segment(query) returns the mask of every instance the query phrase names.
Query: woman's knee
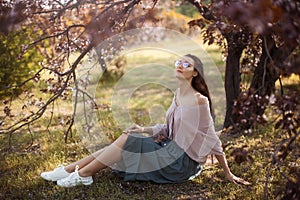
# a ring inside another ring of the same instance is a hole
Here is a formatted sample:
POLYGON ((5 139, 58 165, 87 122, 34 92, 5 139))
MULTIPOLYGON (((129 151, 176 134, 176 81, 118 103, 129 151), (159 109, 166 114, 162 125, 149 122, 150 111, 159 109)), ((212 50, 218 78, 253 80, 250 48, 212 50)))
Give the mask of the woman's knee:
POLYGON ((126 143, 124 142, 126 142, 128 138, 128 134, 122 133, 121 137, 120 135, 122 142, 126 143))
POLYGON ((117 146, 119 146, 123 147, 127 140, 128 136, 128 135, 124 133, 123 132, 115 142, 119 145, 117 146))

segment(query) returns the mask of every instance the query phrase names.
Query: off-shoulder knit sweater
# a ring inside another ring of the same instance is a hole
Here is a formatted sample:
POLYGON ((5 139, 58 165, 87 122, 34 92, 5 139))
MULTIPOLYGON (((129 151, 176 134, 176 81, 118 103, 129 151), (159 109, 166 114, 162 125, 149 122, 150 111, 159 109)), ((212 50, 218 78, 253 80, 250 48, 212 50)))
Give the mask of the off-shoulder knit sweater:
POLYGON ((152 127, 153 135, 159 134, 163 134, 176 142, 178 146, 182 148, 188 155, 192 159, 201 164, 205 163, 208 155, 212 154, 217 155, 222 155, 224 154, 221 142, 219 138, 216 134, 214 127, 214 123, 210 113, 209 102, 200 105, 186 106, 181 105, 177 105, 176 100, 176 96, 175 94, 173 100, 166 114, 166 124, 157 124, 152 127))

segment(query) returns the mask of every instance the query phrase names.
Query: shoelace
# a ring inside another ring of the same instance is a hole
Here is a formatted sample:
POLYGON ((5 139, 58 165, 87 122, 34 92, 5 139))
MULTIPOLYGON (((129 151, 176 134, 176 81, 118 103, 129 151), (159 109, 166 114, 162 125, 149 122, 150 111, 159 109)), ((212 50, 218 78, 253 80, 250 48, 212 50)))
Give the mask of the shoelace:
POLYGON ((75 170, 75 172, 78 172, 79 168, 79 165, 76 165, 75 170))
POLYGON ((77 173, 78 175, 79 165, 76 165, 75 170, 76 173, 72 173, 66 181, 69 183, 72 182, 69 180, 73 178, 72 177, 76 175, 77 173))

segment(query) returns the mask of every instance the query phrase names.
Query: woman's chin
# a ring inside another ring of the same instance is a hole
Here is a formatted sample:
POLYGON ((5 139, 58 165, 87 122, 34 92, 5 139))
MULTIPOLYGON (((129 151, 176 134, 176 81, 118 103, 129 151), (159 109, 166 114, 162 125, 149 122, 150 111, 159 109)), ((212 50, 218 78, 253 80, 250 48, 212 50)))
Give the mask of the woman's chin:
POLYGON ((185 77, 180 73, 176 72, 175 75, 176 78, 181 79, 185 79, 185 77))
POLYGON ((175 73, 175 77, 181 77, 182 78, 183 77, 182 73, 175 71, 174 75, 175 73))

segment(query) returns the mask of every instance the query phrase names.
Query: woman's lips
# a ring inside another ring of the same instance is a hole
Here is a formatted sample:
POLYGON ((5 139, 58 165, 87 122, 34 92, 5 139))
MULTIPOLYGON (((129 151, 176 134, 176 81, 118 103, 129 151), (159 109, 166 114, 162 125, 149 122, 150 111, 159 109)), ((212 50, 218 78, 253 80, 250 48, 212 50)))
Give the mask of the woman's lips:
POLYGON ((182 73, 182 71, 180 70, 175 70, 179 73, 182 73))

